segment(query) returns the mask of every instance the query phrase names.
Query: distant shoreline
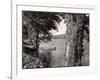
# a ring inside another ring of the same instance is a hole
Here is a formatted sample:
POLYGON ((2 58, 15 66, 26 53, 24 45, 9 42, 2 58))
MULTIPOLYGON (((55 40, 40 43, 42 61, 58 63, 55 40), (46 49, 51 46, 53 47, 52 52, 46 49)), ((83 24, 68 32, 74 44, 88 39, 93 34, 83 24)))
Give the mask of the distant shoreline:
POLYGON ((65 34, 60 34, 62 35, 57 35, 52 37, 52 39, 65 39, 65 34))

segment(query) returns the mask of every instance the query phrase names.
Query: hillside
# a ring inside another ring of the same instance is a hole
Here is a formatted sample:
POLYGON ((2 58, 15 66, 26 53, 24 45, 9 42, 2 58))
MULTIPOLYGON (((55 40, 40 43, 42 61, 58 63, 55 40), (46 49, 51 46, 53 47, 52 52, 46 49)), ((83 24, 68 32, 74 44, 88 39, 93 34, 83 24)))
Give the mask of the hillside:
POLYGON ((63 34, 59 35, 53 36, 53 39, 65 39, 65 34, 63 34))

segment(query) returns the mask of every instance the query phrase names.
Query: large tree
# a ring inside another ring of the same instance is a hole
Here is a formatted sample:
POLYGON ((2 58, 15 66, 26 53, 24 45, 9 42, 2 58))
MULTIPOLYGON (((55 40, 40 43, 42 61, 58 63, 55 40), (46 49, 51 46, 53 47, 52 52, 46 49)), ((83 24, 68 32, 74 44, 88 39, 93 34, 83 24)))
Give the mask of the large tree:
POLYGON ((83 43, 84 33, 85 31, 88 35, 88 38, 87 38, 89 42, 89 16, 86 14, 77 14, 71 13, 73 14, 69 13, 69 14, 65 14, 66 25, 67 29, 66 34, 66 53, 68 57, 68 65, 71 66, 81 65, 81 60, 83 55, 84 57, 83 50, 84 52, 83 46, 84 48, 83 43))
POLYGON ((22 22, 23 26, 22 24, 23 29, 23 33, 22 37, 23 35, 23 40, 28 39, 28 40, 33 47, 34 45, 33 50, 35 48, 37 58, 39 53, 38 52, 40 42, 46 41, 44 42, 50 41, 52 36, 50 32, 50 30, 53 30, 51 29, 56 30, 57 30, 57 25, 55 25, 61 21, 61 19, 60 14, 52 12, 41 12, 27 11, 23 11, 22 14, 22 20, 23 24, 22 22))

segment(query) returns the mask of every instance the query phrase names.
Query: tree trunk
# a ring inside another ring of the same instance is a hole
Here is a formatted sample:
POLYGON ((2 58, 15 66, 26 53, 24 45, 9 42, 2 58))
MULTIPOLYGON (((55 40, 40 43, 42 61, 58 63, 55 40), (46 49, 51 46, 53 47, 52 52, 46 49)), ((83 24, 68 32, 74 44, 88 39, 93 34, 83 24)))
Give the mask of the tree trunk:
POLYGON ((83 27, 83 23, 81 18, 80 17, 81 13, 80 15, 78 14, 65 14, 66 20, 66 28, 67 26, 66 35, 66 53, 68 60, 68 66, 77 66, 79 62, 80 66, 81 64, 81 58, 82 54, 81 56, 83 50, 82 47, 83 33, 84 35, 83 27))
POLYGON ((39 57, 39 50, 38 52, 39 48, 39 31, 37 29, 36 36, 36 57, 39 57))

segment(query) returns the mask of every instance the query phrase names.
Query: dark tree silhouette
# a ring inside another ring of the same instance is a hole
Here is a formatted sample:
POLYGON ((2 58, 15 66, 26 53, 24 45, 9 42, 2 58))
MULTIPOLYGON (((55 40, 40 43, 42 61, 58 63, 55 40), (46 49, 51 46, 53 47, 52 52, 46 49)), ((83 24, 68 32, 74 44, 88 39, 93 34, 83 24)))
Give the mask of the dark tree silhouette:
POLYGON ((23 25, 23 29, 22 33, 23 31, 22 37, 23 35, 23 41, 26 42, 24 41, 26 38, 29 44, 30 42, 33 47, 33 49, 35 49, 36 53, 35 51, 37 58, 39 54, 38 51, 40 42, 44 42, 43 41, 45 42, 50 41, 52 36, 50 32, 50 30, 54 29, 52 30, 57 30, 57 25, 55 25, 61 21, 60 14, 52 12, 41 12, 27 11, 22 11, 22 25, 23 23, 22 27, 23 25))

